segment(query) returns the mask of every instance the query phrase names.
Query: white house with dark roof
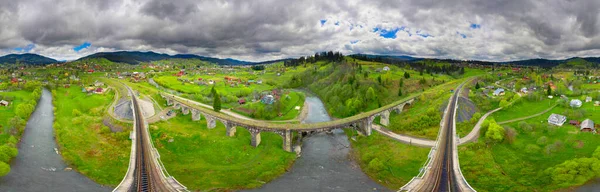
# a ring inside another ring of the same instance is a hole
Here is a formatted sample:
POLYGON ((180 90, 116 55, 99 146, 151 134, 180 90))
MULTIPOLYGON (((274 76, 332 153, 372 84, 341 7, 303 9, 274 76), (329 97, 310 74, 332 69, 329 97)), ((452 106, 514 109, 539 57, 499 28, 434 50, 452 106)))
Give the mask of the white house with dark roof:
POLYGON ((586 132, 594 132, 596 131, 594 126, 594 122, 592 120, 588 119, 584 120, 580 125, 580 130, 586 132))
POLYGON ((552 113, 554 114, 551 114, 548 119, 548 123, 559 126, 561 126, 565 123, 567 119, 566 116, 561 115, 552 113))

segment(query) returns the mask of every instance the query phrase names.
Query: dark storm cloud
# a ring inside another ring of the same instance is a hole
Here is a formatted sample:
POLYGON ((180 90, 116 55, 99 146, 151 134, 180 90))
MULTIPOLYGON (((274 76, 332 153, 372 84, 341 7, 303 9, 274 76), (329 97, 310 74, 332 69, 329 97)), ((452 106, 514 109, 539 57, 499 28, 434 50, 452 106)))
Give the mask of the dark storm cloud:
POLYGON ((36 44, 35 48, 29 51, 64 58, 74 58, 99 51, 126 50, 151 50, 173 54, 180 53, 191 53, 222 57, 230 57, 254 60, 262 60, 311 54, 316 51, 337 50, 347 53, 404 54, 419 56, 467 59, 509 60, 542 57, 561 58, 573 56, 600 54, 600 0, 550 0, 546 1, 526 0, 449 0, 445 1, 427 0, 341 0, 331 1, 309 0, 288 1, 276 0, 253 1, 243 0, 207 0, 203 1, 185 0, 164 1, 156 0, 47 0, 43 1, 25 0, 0 0, 0 55, 15 52, 13 48, 36 44), (376 27, 390 29, 405 27, 405 31, 398 32, 395 39, 386 39, 371 30, 376 27), (93 46, 75 53, 72 48, 85 42, 90 42, 93 46), (427 38, 416 35, 418 31, 432 36, 427 38), (321 26, 320 20, 328 20, 321 26), (464 34, 467 38, 461 38, 458 34, 464 34), (472 28, 473 23, 481 27, 472 28))

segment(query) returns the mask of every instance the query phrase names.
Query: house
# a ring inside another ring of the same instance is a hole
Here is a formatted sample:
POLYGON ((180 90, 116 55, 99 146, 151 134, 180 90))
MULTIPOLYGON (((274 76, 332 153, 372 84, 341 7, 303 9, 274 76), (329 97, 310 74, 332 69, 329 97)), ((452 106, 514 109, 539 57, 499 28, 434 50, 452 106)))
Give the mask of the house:
POLYGON ((98 94, 102 94, 104 90, 102 89, 104 88, 99 87, 95 89, 95 93, 98 94))
POLYGON ((5 100, 1 100, 0 102, 0 106, 8 106, 9 104, 9 102, 5 100))
POLYGON ((104 86, 104 83, 99 81, 95 81, 94 86, 98 87, 103 86, 104 86))
POLYGON ((519 91, 523 93, 528 93, 528 89, 525 87, 524 87, 519 91))
POLYGON ((209 80, 209 83, 207 84, 213 85, 215 82, 213 80, 209 80))
POLYGON ((585 98, 585 102, 588 103, 586 102, 591 102, 592 101, 592 97, 588 96, 585 98))
POLYGON ((552 113, 554 114, 551 114, 548 119, 548 123, 559 126, 562 126, 566 121, 566 116, 561 115, 552 113))
POLYGON ((570 119, 569 124, 576 126, 577 126, 581 123, 579 121, 575 120, 571 120, 570 119))
POLYGON ((261 102, 265 104, 273 104, 274 100, 275 100, 273 95, 266 95, 261 98, 261 102))
POLYGON ((93 73, 94 71, 94 69, 90 69, 86 71, 89 73, 93 73))
POLYGON ((256 84, 257 83, 258 84, 262 84, 264 82, 261 80, 257 80, 256 84))
POLYGON ((503 88, 500 88, 496 89, 493 93, 494 96, 504 95, 505 94, 505 90, 503 88))
POLYGON ((595 101, 594 104, 594 106, 600 106, 600 101, 595 101))
POLYGON ((594 132, 596 131, 594 126, 594 122, 592 120, 588 119, 587 119, 583 121, 580 126, 580 131, 587 132, 594 132))
POLYGON ((576 108, 578 108, 582 106, 582 101, 577 99, 572 99, 570 102, 570 106, 576 108))
POLYGON ((238 104, 242 105, 246 103, 246 100, 242 98, 243 99, 239 99, 238 102, 238 104))
POLYGON ((387 66, 385 66, 384 68, 383 66, 383 71, 389 71, 391 69, 387 66))

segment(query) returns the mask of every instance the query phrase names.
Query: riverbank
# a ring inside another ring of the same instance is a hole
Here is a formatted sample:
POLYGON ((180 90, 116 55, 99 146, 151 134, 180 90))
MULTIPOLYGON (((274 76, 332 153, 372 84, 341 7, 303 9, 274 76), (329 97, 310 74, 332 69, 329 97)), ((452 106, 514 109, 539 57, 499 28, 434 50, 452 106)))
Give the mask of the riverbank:
POLYGON ((44 89, 41 97, 35 110, 29 120, 19 146, 19 154, 11 163, 12 171, 7 175, 0 178, 0 191, 7 192, 36 191, 110 191, 110 188, 101 186, 79 173, 69 168, 60 155, 55 152, 57 146, 53 137, 53 129, 52 125, 54 119, 52 101, 52 95, 48 90, 44 89))

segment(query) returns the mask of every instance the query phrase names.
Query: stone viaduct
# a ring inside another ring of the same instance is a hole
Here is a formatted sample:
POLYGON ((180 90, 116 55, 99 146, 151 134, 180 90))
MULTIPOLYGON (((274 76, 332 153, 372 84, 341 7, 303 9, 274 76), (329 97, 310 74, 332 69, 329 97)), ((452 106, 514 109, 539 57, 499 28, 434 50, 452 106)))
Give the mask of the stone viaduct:
POLYGON ((261 141, 260 132, 273 132, 279 134, 283 139, 283 148, 285 151, 292 152, 292 142, 293 131, 302 136, 302 133, 330 131, 334 129, 349 128, 355 129, 360 134, 367 136, 371 135, 373 122, 376 117, 380 116, 380 124, 387 126, 389 123, 389 117, 392 110, 399 114, 406 105, 411 105, 415 99, 415 95, 368 112, 364 112, 351 117, 327 122, 302 124, 284 123, 272 123, 267 121, 253 120, 248 120, 237 118, 221 113, 213 111, 214 110, 199 105, 194 101, 170 94, 161 92, 161 96, 167 101, 167 105, 172 106, 176 109, 181 110, 184 115, 191 113, 191 117, 193 121, 199 121, 203 115, 207 123, 207 127, 211 129, 216 127, 216 121, 219 121, 226 126, 226 136, 234 136, 237 127, 246 128, 251 134, 251 145, 257 147, 261 141))

